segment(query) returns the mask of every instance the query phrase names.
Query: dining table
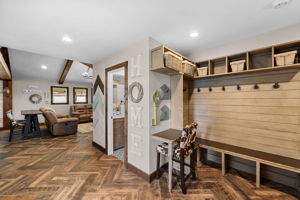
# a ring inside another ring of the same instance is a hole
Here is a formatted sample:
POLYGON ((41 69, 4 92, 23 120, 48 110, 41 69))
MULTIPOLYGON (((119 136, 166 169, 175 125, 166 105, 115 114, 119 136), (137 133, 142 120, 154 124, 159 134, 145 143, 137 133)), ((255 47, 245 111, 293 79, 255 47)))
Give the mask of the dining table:
POLYGON ((171 193, 172 187, 172 179, 173 161, 173 152, 174 144, 180 139, 182 132, 182 130, 172 129, 168 129, 163 131, 154 134, 153 133, 152 138, 161 142, 164 142, 168 144, 168 156, 167 154, 168 160, 168 188, 171 193))
POLYGON ((40 137, 41 135, 40 127, 38 117, 39 114, 41 114, 43 113, 39 110, 22 110, 20 114, 25 116, 25 125, 24 130, 22 134, 23 134, 23 139, 26 139, 36 137, 40 137))

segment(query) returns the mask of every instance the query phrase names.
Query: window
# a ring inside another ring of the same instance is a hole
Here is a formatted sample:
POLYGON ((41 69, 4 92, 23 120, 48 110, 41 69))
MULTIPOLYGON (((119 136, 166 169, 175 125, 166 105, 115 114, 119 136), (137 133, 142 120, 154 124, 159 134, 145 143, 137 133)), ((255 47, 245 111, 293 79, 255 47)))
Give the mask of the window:
POLYGON ((52 86, 51 87, 51 104, 69 104, 69 89, 68 87, 52 86))
POLYGON ((76 104, 84 104, 88 103, 88 89, 86 88, 80 88, 74 87, 73 90, 73 103, 76 104))

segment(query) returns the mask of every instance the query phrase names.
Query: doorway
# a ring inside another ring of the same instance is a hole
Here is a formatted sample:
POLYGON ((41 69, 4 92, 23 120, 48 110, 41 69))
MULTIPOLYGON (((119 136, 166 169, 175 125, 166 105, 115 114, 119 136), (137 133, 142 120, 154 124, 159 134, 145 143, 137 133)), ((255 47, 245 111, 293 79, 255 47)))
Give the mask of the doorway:
POLYGON ((128 63, 126 62, 106 69, 106 96, 105 94, 106 102, 106 149, 108 155, 112 155, 116 157, 125 162, 127 162, 127 120, 127 107, 128 109, 127 100, 128 76, 128 63))

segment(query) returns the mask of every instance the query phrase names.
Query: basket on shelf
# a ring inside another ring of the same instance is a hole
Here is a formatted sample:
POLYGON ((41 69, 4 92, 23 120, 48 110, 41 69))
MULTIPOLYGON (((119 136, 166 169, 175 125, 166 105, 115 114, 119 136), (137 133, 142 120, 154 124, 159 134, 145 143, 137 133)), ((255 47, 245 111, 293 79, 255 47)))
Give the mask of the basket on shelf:
POLYGON ((164 52, 165 65, 166 67, 171 68, 179 72, 180 70, 181 72, 182 58, 171 52, 166 52, 165 54, 164 52))
POLYGON ((291 51, 287 52, 274 55, 276 62, 276 66, 281 66, 294 64, 295 59, 297 52, 297 50, 293 50, 295 51, 291 51))
POLYGON ((199 78, 200 77, 207 76, 208 74, 208 67, 199 67, 201 68, 197 68, 199 78))
POLYGON ((230 62, 230 64, 232 72, 239 72, 244 70, 245 62, 247 61, 243 60, 239 60, 239 61, 230 62))
POLYGON ((192 63, 186 60, 185 59, 182 63, 182 72, 185 74, 192 76, 194 76, 196 67, 195 64, 192 63))

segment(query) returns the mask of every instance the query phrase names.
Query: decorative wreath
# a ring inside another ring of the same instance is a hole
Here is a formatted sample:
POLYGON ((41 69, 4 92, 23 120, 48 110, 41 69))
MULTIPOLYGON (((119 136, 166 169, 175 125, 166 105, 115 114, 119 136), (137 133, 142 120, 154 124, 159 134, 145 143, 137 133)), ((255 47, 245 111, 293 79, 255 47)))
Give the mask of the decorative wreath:
POLYGON ((129 87, 129 96, 130 100, 134 103, 138 103, 142 100, 143 96, 143 86, 138 82, 133 82, 129 87), (133 90, 136 86, 138 90, 138 94, 137 97, 134 97, 132 91, 133 93, 133 90))
POLYGON ((32 94, 31 96, 30 94, 29 101, 34 104, 39 104, 42 100, 42 99, 41 95, 37 94, 32 94))

